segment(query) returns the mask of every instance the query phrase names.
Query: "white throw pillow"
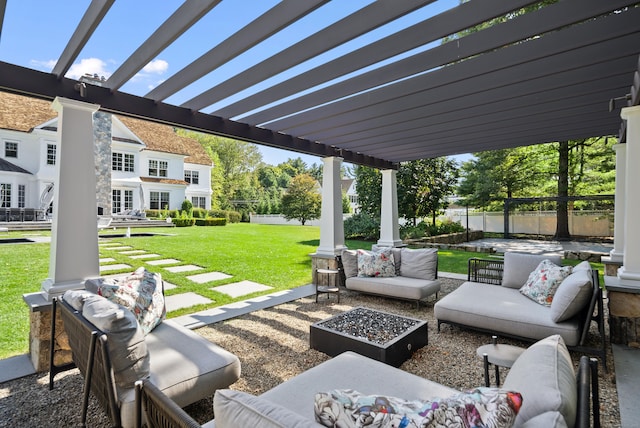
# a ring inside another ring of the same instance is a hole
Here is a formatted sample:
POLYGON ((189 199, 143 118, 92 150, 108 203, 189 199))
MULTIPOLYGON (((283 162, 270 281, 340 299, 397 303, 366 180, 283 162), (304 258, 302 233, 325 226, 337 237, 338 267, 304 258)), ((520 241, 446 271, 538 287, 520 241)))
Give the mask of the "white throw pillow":
POLYGON ((530 275, 526 283, 520 288, 520 292, 541 305, 550 306, 556 292, 562 281, 570 275, 572 271, 572 266, 559 266, 548 260, 543 260, 538 266, 530 275))
POLYGON ((371 252, 363 250, 357 250, 358 276, 361 277, 395 277, 395 265, 392 250, 390 247, 385 247, 375 252, 371 252))

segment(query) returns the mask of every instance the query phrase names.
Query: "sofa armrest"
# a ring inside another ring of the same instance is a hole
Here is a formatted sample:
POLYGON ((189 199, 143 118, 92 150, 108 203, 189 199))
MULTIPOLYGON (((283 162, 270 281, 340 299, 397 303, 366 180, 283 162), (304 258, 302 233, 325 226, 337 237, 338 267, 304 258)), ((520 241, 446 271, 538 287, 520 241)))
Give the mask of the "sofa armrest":
POLYGON ((499 285, 502 285, 502 280, 504 268, 504 260, 494 260, 475 258, 470 258, 468 262, 468 281, 499 285))

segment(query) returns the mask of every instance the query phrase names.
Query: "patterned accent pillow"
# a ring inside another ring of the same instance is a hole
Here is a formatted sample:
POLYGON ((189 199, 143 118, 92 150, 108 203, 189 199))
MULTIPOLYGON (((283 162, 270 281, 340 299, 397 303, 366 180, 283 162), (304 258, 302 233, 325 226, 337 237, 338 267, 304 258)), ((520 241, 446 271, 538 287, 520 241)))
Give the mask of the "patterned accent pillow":
POLYGON ((374 252, 358 249, 357 253, 358 277, 392 277, 396 276, 394 258, 391 247, 387 247, 374 252))
POLYGON ((559 266, 548 260, 543 260, 534 271, 530 274, 526 283, 518 291, 541 305, 551 306, 555 294, 562 281, 572 273, 572 266, 559 266))
POLYGON ((325 426, 332 427, 337 426, 346 428, 355 427, 435 427, 468 426, 479 427, 512 427, 522 403, 522 397, 520 393, 493 388, 478 388, 446 398, 436 398, 427 401, 419 400, 406 400, 400 398, 376 395, 365 396, 354 390, 334 390, 328 393, 316 393, 314 410, 316 421, 325 426))
POLYGON ((143 266, 131 274, 121 279, 106 279, 100 282, 95 290, 96 294, 100 295, 111 301, 119 304, 127 308, 133 312, 140 325, 145 336, 166 318, 166 310, 163 291, 163 282, 160 274, 149 272, 143 266))

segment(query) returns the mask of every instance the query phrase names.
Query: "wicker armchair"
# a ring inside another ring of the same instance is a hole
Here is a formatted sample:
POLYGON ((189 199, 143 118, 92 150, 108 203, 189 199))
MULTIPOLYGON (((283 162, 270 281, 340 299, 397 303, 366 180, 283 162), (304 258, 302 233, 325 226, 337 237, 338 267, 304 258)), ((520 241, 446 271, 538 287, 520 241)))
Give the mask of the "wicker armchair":
POLYGON ((144 427, 153 428, 199 428, 202 426, 193 419, 181 408, 148 380, 135 382, 135 428, 140 428, 144 427))

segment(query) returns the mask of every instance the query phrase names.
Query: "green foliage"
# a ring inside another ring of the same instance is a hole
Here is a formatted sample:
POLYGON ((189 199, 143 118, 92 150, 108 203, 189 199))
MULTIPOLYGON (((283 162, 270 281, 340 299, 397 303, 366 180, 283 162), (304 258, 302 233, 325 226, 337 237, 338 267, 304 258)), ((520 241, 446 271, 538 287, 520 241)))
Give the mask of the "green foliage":
POLYGON ((187 227, 194 226, 196 221, 197 220, 193 218, 189 218, 185 216, 186 217, 177 218, 173 218, 172 220, 173 224, 177 227, 187 227))
POLYGON ((207 210, 202 208, 193 208, 192 211, 192 217, 197 218, 206 218, 207 216, 207 210))
POLYGON ((410 224, 407 224, 400 227, 400 235, 402 239, 417 239, 425 237, 442 235, 447 234, 464 232, 465 228, 458 222, 454 222, 448 219, 444 221, 437 221, 435 225, 434 224, 423 221, 414 226, 410 224))
POLYGON ((238 211, 224 210, 208 210, 206 217, 215 218, 224 218, 230 223, 239 223, 241 220, 241 215, 238 211))
POLYGON ((369 217, 376 218, 380 217, 381 207, 382 176, 379 170, 364 166, 358 165, 354 168, 354 173, 356 180, 356 192, 358 196, 358 200, 360 207, 360 211, 369 215, 369 217))
POLYGON ((224 226, 228 223, 226 218, 198 218, 196 219, 195 220, 195 225, 198 226, 224 226))
POLYGON ((344 221, 344 232, 345 238, 375 239, 379 236, 380 226, 379 218, 370 216, 368 213, 362 212, 353 215, 344 221))
POLYGON ((182 201, 181 209, 182 211, 187 213, 189 215, 187 216, 192 216, 193 205, 191 201, 187 199, 186 199, 182 201))
POLYGON ((345 192, 343 190, 342 195, 342 210, 343 214, 348 214, 352 212, 351 206, 349 198, 345 192))
POLYGON ((321 196, 318 191, 318 186, 316 181, 308 174, 303 174, 295 176, 292 180, 291 184, 285 193, 282 198, 282 213, 287 220, 296 219, 300 221, 302 225, 305 225, 306 221, 315 219, 320 217, 321 209, 321 196))

